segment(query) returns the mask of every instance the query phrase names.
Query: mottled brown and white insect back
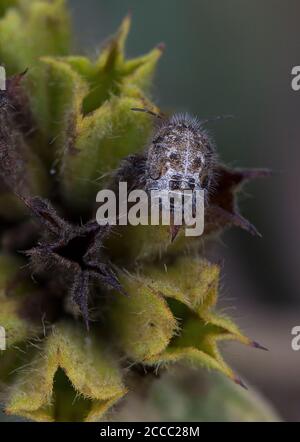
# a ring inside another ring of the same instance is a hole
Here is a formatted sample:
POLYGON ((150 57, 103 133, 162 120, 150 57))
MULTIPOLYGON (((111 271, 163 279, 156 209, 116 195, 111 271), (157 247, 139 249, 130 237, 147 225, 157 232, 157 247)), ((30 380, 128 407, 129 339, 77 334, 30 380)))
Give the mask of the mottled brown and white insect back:
POLYGON ((186 190, 203 190, 207 202, 209 195, 214 188, 217 174, 217 157, 214 143, 203 127, 207 120, 202 121, 187 114, 176 114, 168 118, 145 109, 133 108, 133 111, 145 112, 157 118, 157 123, 152 136, 143 153, 131 155, 123 160, 114 178, 115 183, 127 181, 129 189, 139 188, 148 191, 171 191, 182 192, 186 190))
POLYGON ((146 190, 168 190, 172 191, 197 190, 203 190, 208 194, 213 183, 215 175, 216 155, 214 145, 203 128, 200 121, 186 114, 176 114, 168 119, 161 119, 160 123, 155 132, 146 153, 146 190))

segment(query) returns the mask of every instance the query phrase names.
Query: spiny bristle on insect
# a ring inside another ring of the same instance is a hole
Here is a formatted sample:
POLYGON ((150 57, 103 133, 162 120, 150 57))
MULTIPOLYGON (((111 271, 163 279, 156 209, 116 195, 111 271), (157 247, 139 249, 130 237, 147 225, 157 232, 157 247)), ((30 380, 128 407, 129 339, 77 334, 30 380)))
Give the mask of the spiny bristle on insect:
POLYGON ((169 121, 171 124, 178 125, 184 124, 189 128, 199 130, 201 125, 201 121, 196 117, 189 115, 191 114, 185 113, 177 113, 172 116, 171 117, 169 121))

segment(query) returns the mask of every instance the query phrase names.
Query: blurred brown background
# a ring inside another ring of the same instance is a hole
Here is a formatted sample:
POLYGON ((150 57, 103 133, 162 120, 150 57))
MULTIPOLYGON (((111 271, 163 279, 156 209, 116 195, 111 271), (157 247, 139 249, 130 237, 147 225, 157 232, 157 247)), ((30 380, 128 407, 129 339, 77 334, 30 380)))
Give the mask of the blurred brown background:
POLYGON ((227 353, 243 377, 258 387, 272 402, 285 420, 300 420, 300 353, 291 350, 291 328, 300 324, 300 283, 299 279, 300 245, 299 225, 300 209, 298 191, 300 184, 299 171, 300 149, 300 92, 294 92, 290 87, 292 66, 300 65, 300 39, 299 26, 300 4, 298 0, 185 0, 70 0, 77 37, 77 48, 91 55, 96 55, 101 41, 115 31, 123 16, 131 9, 134 16, 127 52, 129 56, 142 54, 161 41, 166 44, 166 51, 160 64, 153 93, 154 100, 164 109, 175 111, 187 111, 204 118, 217 115, 234 114, 236 119, 211 123, 209 127, 216 141, 221 159, 234 166, 270 167, 277 172, 272 179, 248 185, 243 200, 243 211, 262 233, 264 238, 254 238, 237 230, 226 233, 216 253, 224 262, 221 305, 226 309, 234 304, 235 309, 229 311, 248 334, 269 348, 268 352, 228 345, 227 353))

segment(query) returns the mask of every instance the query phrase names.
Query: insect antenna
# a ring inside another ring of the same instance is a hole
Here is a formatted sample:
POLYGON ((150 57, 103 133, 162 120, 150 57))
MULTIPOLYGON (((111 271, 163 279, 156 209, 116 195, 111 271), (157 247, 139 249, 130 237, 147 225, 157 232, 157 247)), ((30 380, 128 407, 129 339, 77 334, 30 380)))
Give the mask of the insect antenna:
POLYGON ((150 115, 155 117, 159 119, 163 119, 163 116, 160 114, 154 112, 148 109, 142 108, 131 108, 132 111, 134 111, 148 113, 150 115))
POLYGON ((217 116, 205 119, 202 119, 200 120, 201 124, 205 124, 211 122, 217 121, 225 119, 233 118, 237 118, 233 115, 229 114, 230 115, 225 115, 217 116))

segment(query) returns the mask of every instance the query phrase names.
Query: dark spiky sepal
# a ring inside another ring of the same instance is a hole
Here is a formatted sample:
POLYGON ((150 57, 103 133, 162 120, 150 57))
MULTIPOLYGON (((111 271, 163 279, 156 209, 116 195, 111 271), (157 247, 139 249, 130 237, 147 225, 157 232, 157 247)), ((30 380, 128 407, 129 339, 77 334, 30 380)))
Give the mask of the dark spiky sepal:
POLYGON ((216 233, 226 227, 235 226, 239 227, 247 231, 253 235, 261 236, 253 224, 252 224, 239 213, 237 202, 237 194, 241 187, 248 181, 253 179, 270 177, 273 173, 267 169, 230 169, 223 166, 218 166, 216 169, 216 176, 217 176, 215 188, 211 196, 210 197, 208 206, 205 211, 205 224, 204 235, 216 233))

